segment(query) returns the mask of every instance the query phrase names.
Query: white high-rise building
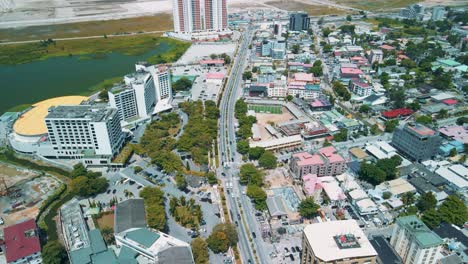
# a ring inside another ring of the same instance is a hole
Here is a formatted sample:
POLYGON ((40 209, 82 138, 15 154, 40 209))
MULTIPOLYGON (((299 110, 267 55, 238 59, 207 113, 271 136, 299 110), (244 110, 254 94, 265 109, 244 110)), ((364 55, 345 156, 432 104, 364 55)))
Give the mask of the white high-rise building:
POLYGON ((49 141, 55 153, 55 158, 70 158, 81 159, 92 156, 94 157, 99 156, 104 160, 108 160, 117 154, 121 148, 124 142, 125 136, 121 128, 119 115, 117 109, 111 108, 101 105, 79 105, 75 106, 58 106, 50 108, 48 114, 45 118, 45 122, 47 127, 49 141))
POLYGON ((173 0, 173 10, 174 32, 187 32, 187 33, 200 31, 219 30, 227 29, 227 7, 226 0, 173 0))
POLYGON ((432 11, 431 20, 436 21, 442 20, 444 19, 446 15, 446 11, 444 6, 435 6, 432 11))
POLYGON ((172 92, 170 78, 170 73, 167 66, 157 66, 140 63, 136 65, 136 72, 125 76, 124 83, 114 87, 108 92, 110 107, 117 108, 123 124, 129 120, 135 120, 148 119, 155 113, 169 109, 172 98, 172 92))
POLYGON ((397 218, 390 242, 390 243, 401 258, 404 264, 435 264, 440 256, 439 252, 443 241, 438 235, 433 232, 420 220, 415 215, 397 218))

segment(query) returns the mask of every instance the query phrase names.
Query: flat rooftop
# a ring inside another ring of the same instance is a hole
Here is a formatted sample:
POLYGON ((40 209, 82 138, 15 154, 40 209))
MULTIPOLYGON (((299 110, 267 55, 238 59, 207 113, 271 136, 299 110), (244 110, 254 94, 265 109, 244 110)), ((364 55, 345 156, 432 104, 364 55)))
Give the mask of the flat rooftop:
POLYGON ((104 105, 79 105, 71 106, 62 105, 51 108, 48 114, 45 118, 50 119, 87 119, 96 122, 102 121, 107 119, 113 112, 117 111, 116 109, 108 108, 104 105))
POLYGON ((345 220, 343 221, 331 221, 307 225, 303 231, 316 257, 323 261, 328 262, 349 258, 366 257, 372 257, 377 256, 377 253, 355 220, 345 220), (352 242, 353 246, 342 246, 347 244, 348 240, 352 242), (348 239, 347 237, 342 238, 345 234, 352 239, 348 239), (340 243, 336 241, 337 235, 340 243))
POLYGON ((65 96, 63 97, 58 97, 49 99, 36 103, 32 105, 33 108, 21 115, 14 124, 13 128, 15 133, 24 136, 37 136, 42 135, 47 133, 47 128, 45 124, 44 120, 48 113, 48 109, 53 106, 64 105, 77 105, 89 98, 82 96, 65 96))

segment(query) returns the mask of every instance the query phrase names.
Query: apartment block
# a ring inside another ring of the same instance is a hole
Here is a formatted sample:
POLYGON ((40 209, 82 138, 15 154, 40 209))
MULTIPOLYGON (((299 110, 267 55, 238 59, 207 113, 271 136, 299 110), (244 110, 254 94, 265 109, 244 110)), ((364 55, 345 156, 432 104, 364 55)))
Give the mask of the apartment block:
POLYGON ((315 174, 320 177, 323 176, 332 176, 341 174, 345 172, 347 167, 345 159, 339 154, 333 146, 329 146, 318 150, 316 154, 311 154, 307 152, 297 153, 293 155, 290 162, 290 166, 291 170, 296 178, 302 178, 303 175, 310 174, 315 174))
POLYGON ((227 14, 227 0, 173 0, 173 12, 174 32, 185 32, 187 33, 214 30, 215 31, 226 29, 228 25, 227 22, 228 15, 227 14))

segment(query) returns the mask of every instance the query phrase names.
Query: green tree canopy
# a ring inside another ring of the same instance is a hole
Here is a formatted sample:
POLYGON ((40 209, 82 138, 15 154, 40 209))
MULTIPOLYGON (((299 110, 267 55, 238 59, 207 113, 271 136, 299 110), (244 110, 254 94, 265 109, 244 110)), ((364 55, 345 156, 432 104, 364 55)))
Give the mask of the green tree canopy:
POLYGON ((301 216, 305 218, 310 219, 318 214, 318 209, 321 207, 317 204, 316 204, 313 198, 314 197, 308 197, 301 201, 301 202, 299 205, 298 209, 301 216))
POLYGON ((207 239, 208 247, 215 253, 222 253, 226 252, 231 247, 236 245, 238 241, 237 231, 234 225, 229 223, 223 223, 221 224, 217 224, 213 229, 210 235, 207 239))
POLYGON ((277 164, 277 159, 275 155, 270 151, 265 151, 261 156, 258 161, 260 166, 266 169, 272 169, 276 168, 277 164))
POLYGON ((256 209, 262 211, 267 209, 266 201, 267 197, 266 193, 262 188, 255 185, 249 185, 247 188, 247 196, 253 200, 256 209))
POLYGON ((265 150, 264 148, 260 147, 253 147, 255 148, 250 148, 249 152, 249 158, 252 160, 257 160, 264 154, 265 150))
POLYGON ((192 81, 186 77, 179 78, 176 82, 172 83, 172 88, 176 91, 185 91, 191 88, 192 86, 192 81))
POLYGON ((460 226, 461 226, 468 221, 468 210, 465 204, 461 199, 454 195, 450 195, 440 206, 438 211, 442 221, 460 226))
POLYGON ((195 262, 195 264, 208 264, 209 262, 209 258, 208 245, 206 241, 202 238, 200 237, 196 237, 198 238, 193 239, 191 243, 191 247, 193 255, 195 262))
POLYGON ((419 211, 424 212, 431 209, 435 209, 437 204, 437 200, 433 193, 431 192, 426 192, 420 196, 416 205, 419 210, 419 211))
POLYGON ((57 240, 50 240, 52 241, 48 241, 42 249, 42 259, 44 264, 63 264, 68 263, 68 258, 67 253, 63 245, 57 240))
POLYGON ((254 164, 250 163, 246 163, 241 166, 240 171, 240 183, 244 185, 248 185, 246 184, 253 185, 262 186, 263 184, 263 172, 262 172, 256 168, 254 164))

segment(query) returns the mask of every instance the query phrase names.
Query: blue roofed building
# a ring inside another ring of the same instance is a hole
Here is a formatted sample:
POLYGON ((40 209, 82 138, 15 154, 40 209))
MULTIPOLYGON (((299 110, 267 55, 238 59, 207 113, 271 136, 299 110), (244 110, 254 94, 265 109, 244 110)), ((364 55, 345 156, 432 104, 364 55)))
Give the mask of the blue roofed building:
POLYGON ((441 155, 446 157, 449 156, 452 149, 455 149, 457 153, 462 153, 464 150, 464 145, 462 142, 454 140, 452 140, 441 145, 439 149, 440 156, 441 155))

